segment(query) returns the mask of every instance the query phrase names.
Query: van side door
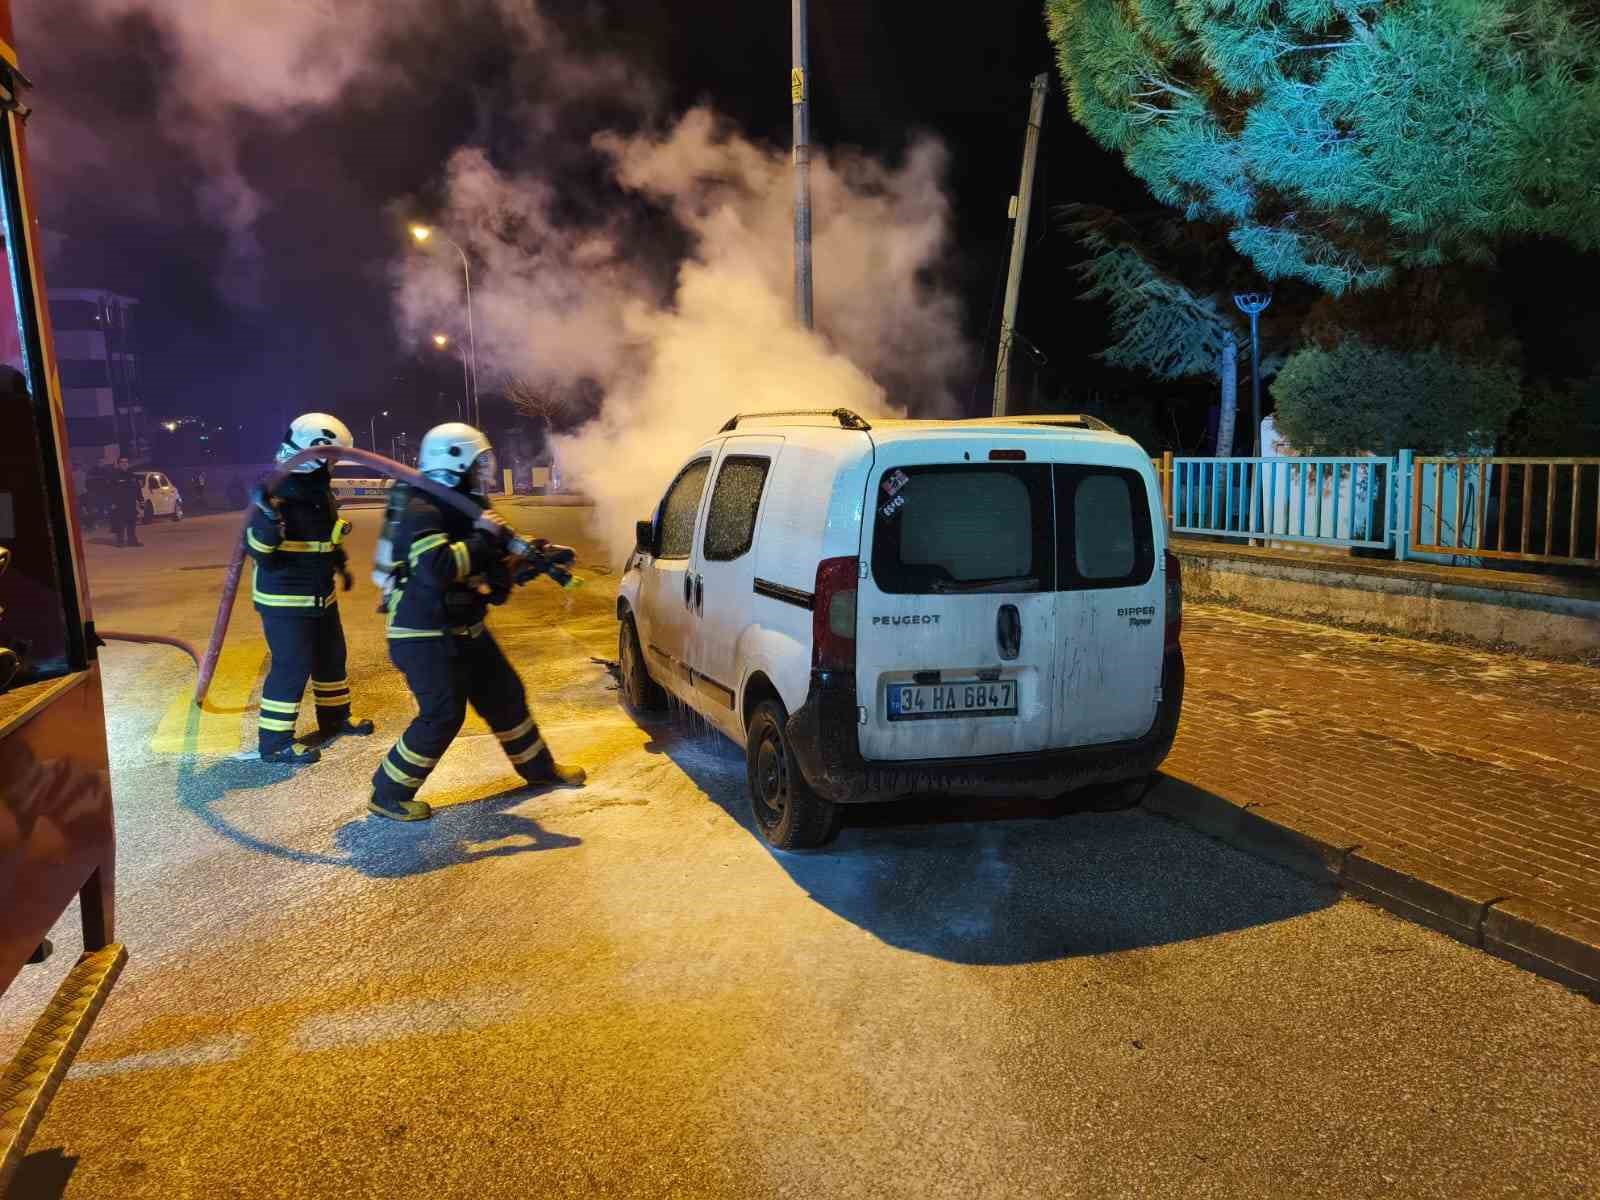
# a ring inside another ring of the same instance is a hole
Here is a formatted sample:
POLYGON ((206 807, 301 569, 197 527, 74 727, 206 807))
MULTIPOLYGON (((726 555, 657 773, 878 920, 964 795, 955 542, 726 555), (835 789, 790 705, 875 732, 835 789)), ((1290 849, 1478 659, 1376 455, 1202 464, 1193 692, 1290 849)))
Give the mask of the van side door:
POLYGON ((667 490, 654 516, 652 551, 640 565, 640 594, 636 619, 641 644, 652 676, 668 691, 688 701, 691 690, 688 663, 694 595, 691 584, 692 557, 705 491, 716 449, 712 447, 702 451, 684 465, 667 490))
POLYGON ((780 437, 734 436, 724 440, 692 566, 691 584, 694 595, 690 664, 699 707, 712 722, 736 737, 743 726, 736 705, 742 682, 741 638, 751 629, 754 613, 755 549, 762 499, 784 442, 780 437))

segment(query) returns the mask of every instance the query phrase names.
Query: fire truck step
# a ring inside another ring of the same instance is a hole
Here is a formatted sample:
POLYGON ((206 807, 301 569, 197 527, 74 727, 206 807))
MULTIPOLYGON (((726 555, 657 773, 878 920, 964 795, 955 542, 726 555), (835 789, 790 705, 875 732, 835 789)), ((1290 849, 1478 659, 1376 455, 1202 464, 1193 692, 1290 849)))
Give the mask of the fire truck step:
POLYGON ((88 1034, 108 994, 128 958, 123 944, 113 943, 101 949, 83 954, 67 975, 0 1078, 0 1184, 0 1195, 5 1191, 66 1072, 88 1034))

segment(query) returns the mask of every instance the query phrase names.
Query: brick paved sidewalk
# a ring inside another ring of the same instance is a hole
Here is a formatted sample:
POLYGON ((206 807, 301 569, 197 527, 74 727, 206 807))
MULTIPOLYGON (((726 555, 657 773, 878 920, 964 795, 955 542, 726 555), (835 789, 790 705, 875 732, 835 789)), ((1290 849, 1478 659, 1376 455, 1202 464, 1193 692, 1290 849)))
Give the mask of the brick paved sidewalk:
MULTIPOLYGON (((1518 947, 1499 944, 1508 926, 1533 926, 1520 940, 1538 946, 1540 930, 1555 935, 1567 951, 1600 948, 1600 670, 1375 635, 1193 604, 1185 612, 1184 642, 1188 674, 1183 722, 1165 773, 1193 786, 1188 803, 1226 801, 1316 847, 1353 892, 1391 891, 1400 912, 1416 900, 1415 880, 1441 891, 1441 902, 1406 914, 1540 970, 1518 947)), ((1588 959, 1580 955, 1577 970, 1543 972, 1585 988, 1588 959)))

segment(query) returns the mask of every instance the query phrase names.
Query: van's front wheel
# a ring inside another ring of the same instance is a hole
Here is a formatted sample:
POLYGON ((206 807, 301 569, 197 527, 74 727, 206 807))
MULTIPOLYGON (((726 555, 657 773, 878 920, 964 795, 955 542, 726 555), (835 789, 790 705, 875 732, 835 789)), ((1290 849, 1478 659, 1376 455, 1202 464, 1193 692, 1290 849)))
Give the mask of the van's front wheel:
POLYGON ((649 674, 633 616, 625 613, 620 621, 619 640, 619 677, 621 695, 627 708, 635 714, 658 711, 665 704, 665 693, 649 674))
POLYGON ((797 850, 818 848, 833 840, 839 830, 840 814, 837 804, 817 794, 806 782, 792 754, 786 732, 786 715, 781 704, 771 699, 757 706, 749 727, 747 743, 747 773, 753 818, 764 839, 776 849, 797 850))

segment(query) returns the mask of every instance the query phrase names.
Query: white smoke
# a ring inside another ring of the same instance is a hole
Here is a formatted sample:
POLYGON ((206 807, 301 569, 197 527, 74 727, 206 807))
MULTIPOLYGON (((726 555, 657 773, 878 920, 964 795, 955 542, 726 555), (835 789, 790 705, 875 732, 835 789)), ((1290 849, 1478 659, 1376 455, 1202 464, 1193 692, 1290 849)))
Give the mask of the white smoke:
MULTIPOLYGON (((533 174, 498 173, 478 151, 460 151, 449 166, 442 223, 479 264, 474 283, 480 363, 485 377, 513 375, 558 392, 580 378, 598 384, 605 396, 600 416, 555 445, 563 471, 596 501, 598 526, 617 557, 631 545, 632 522, 649 514, 678 463, 737 410, 849 407, 868 415, 908 409, 930 416, 954 409, 951 389, 967 366, 956 300, 925 282, 948 249, 948 204, 941 186, 945 155, 936 141, 919 140, 895 167, 855 154, 813 154, 816 334, 802 329, 792 314, 792 177, 785 152, 746 140, 702 106, 659 133, 605 133, 594 139, 618 188, 666 207, 691 238, 691 251, 662 281, 654 263, 632 260, 626 204, 604 220, 566 226, 555 217, 558 183, 533 174)), ((419 342, 431 328, 460 318, 460 265, 411 258, 397 267, 397 312, 404 335, 419 342)))

